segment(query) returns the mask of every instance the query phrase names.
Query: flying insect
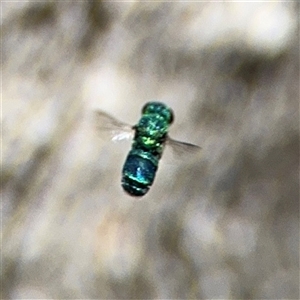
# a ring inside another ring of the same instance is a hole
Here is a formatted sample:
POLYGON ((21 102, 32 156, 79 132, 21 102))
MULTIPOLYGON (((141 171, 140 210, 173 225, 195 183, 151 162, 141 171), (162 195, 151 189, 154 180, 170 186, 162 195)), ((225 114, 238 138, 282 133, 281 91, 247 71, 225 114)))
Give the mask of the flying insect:
POLYGON ((188 143, 177 141, 169 137, 168 133, 170 125, 174 122, 174 115, 172 109, 160 102, 148 102, 143 106, 141 118, 136 125, 132 126, 119 121, 103 111, 96 111, 97 115, 98 130, 110 133, 112 141, 116 141, 126 139, 133 139, 131 149, 128 154, 123 166, 121 184, 125 192, 132 196, 141 197, 145 195, 149 190, 154 181, 158 166, 164 150, 165 146, 171 147, 174 152, 179 154, 196 153, 202 148, 188 143))

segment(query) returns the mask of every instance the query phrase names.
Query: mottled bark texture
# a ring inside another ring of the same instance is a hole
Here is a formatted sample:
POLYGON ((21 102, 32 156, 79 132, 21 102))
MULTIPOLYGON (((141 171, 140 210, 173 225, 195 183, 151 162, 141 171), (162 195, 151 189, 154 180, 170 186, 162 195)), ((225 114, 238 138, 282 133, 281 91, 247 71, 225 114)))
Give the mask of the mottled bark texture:
POLYGON ((150 299, 202 299, 206 298, 263 299, 299 299, 299 4, 295 2, 250 3, 126 2, 29 2, 2 2, 2 62, 2 171, 1 175, 2 217, 2 298, 16 299, 150 299), (99 108, 130 124, 137 122, 143 104, 153 100, 163 101, 174 110, 175 119, 169 134, 174 138, 199 145, 203 148, 201 157, 173 161, 171 152, 165 152, 154 184, 144 200, 136 200, 123 193, 120 183, 122 167, 131 143, 111 143, 95 130, 92 110, 99 108))

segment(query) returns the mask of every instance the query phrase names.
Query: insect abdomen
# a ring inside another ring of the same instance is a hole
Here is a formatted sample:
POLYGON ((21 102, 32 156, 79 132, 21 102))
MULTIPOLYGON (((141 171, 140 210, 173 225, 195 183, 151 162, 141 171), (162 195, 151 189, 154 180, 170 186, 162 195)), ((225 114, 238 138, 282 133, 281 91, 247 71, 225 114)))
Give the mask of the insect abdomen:
POLYGON ((158 166, 158 161, 151 154, 147 153, 143 153, 142 151, 133 150, 129 152, 129 153, 125 162, 122 173, 122 186, 124 190, 128 193, 133 196, 141 196, 145 195, 148 191, 154 180, 155 176, 158 166))

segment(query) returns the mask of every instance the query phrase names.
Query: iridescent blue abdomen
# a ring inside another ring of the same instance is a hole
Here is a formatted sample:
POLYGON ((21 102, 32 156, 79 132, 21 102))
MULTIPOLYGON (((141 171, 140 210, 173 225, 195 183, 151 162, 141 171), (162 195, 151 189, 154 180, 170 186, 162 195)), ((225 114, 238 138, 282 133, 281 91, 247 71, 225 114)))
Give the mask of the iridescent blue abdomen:
POLYGON ((130 151, 125 162, 122 173, 122 186, 124 190, 128 193, 133 196, 141 196, 145 195, 148 191, 154 180, 158 165, 153 161, 146 156, 141 154, 136 151, 130 151))

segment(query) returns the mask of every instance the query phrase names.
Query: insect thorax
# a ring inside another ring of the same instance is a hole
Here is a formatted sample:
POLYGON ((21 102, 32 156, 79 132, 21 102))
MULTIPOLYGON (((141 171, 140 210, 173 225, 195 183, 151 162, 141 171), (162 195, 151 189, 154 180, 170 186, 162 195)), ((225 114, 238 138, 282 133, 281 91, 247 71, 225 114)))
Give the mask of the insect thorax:
POLYGON ((150 115, 143 115, 139 122, 135 127, 135 131, 136 129, 133 145, 133 149, 141 149, 145 151, 149 151, 152 155, 160 157, 162 153, 164 144, 166 140, 167 134, 169 127, 169 125, 166 120, 159 115, 155 114, 150 115))

